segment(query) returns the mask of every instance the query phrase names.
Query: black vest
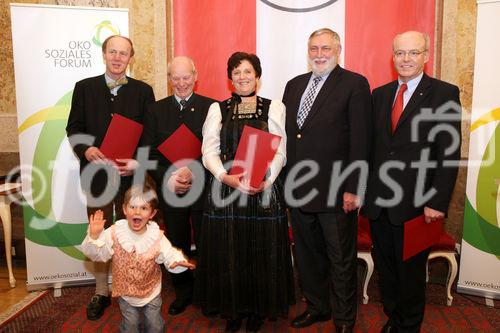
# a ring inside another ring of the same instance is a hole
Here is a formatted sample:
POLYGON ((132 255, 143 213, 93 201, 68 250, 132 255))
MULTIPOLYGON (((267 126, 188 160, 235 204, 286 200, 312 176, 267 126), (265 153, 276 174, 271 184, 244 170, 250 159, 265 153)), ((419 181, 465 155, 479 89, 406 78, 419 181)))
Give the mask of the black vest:
POLYGON ((256 110, 252 113, 238 113, 238 106, 233 97, 219 103, 221 112, 222 120, 221 119, 222 126, 220 134, 221 150, 221 159, 223 163, 234 159, 239 141, 245 125, 249 126, 268 132, 268 116, 271 100, 257 96, 256 110))

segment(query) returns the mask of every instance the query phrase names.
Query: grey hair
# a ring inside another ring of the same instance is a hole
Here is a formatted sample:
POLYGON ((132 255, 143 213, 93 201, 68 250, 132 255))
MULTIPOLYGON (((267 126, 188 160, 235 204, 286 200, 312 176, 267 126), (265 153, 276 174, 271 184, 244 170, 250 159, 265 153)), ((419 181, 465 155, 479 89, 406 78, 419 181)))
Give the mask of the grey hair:
POLYGON ((323 28, 316 30, 310 34, 308 42, 309 41, 314 37, 324 34, 327 34, 331 36, 334 41, 338 43, 339 46, 341 42, 340 37, 336 32, 328 28, 323 28))

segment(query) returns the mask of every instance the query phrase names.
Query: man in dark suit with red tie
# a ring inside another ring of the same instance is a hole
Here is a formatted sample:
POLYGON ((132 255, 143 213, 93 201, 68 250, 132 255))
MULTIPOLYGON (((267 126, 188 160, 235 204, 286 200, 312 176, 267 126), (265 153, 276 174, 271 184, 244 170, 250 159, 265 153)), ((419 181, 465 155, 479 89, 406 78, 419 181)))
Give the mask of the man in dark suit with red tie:
MULTIPOLYGON (((103 58, 106 68, 105 74, 85 79, 76 83, 73 93, 71 108, 66 129, 69 141, 75 154, 79 158, 82 189, 87 198, 87 211, 89 215, 98 210, 103 210, 106 223, 106 227, 112 225, 114 214, 118 220, 124 216, 122 207, 124 193, 130 186, 132 182, 131 176, 136 165, 135 160, 117 160, 118 164, 110 162, 99 149, 112 119, 112 115, 116 113, 142 124, 147 105, 155 101, 152 87, 141 81, 126 76, 126 70, 134 54, 133 44, 129 38, 122 36, 109 36, 102 45, 103 58)), ((93 263, 96 282, 96 292, 87 307, 87 319, 96 320, 102 316, 106 307, 110 305, 110 300, 107 280, 109 264, 103 263, 93 263)))
MULTIPOLYGON (((205 178, 205 171, 199 162, 200 170, 204 174, 196 174, 195 170, 189 165, 180 169, 172 168, 172 163, 156 149, 183 124, 202 141, 202 129, 210 105, 216 101, 194 93, 193 89, 197 78, 197 73, 193 62, 189 57, 179 56, 172 59, 168 67, 168 78, 173 91, 172 95, 153 104, 149 108, 145 118, 143 135, 140 145, 150 147, 150 159, 158 162, 157 168, 149 172, 155 181, 160 195, 160 203, 166 228, 166 234, 173 246, 180 248, 187 255, 193 256, 191 249, 191 230, 193 230, 195 246, 199 248, 200 228, 204 201, 203 190, 204 183, 192 182, 193 176, 199 181, 205 178), (173 196, 181 199, 197 184, 200 188, 192 189, 201 194, 193 203, 187 205, 183 204, 174 204, 173 196)), ((188 270, 182 273, 171 275, 177 298, 170 304, 168 314, 175 315, 182 313, 192 301, 193 291, 193 272, 188 270)))
POLYGON ((369 141, 371 110, 371 98, 369 84, 363 76, 341 68, 338 64, 341 48, 339 35, 326 27, 311 33, 308 43, 308 57, 312 72, 297 76, 287 83, 283 98, 286 110, 287 158, 287 179, 285 185, 285 199, 289 205, 295 245, 295 262, 298 268, 300 285, 308 304, 306 311, 292 320, 291 326, 295 328, 307 327, 317 322, 328 320, 333 317, 337 332, 353 332, 357 308, 357 271, 356 266, 357 210, 364 192, 363 169, 366 181, 369 141), (343 181, 341 175, 348 175, 343 181))
POLYGON ((404 227, 406 221, 422 215, 428 224, 444 218, 454 188, 460 157, 460 123, 461 111, 458 87, 430 77, 422 71, 429 58, 429 37, 420 32, 410 31, 396 36, 393 42, 393 60, 399 79, 373 90, 374 128, 372 158, 366 198, 362 213, 370 219, 376 265, 378 272, 384 310, 388 319, 381 332, 419 332, 424 313, 425 299, 426 264, 429 250, 425 250, 405 261, 402 260, 404 227))

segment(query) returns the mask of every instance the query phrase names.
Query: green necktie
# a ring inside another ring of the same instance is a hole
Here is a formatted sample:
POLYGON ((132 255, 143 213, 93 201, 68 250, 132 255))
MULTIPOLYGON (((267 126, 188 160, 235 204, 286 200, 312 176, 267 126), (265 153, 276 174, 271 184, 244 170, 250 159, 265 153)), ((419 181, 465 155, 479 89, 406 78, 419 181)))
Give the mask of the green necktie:
POLYGON ((108 88, 111 90, 119 86, 120 86, 124 85, 128 83, 128 81, 127 77, 124 77, 116 81, 114 81, 107 83, 108 88))

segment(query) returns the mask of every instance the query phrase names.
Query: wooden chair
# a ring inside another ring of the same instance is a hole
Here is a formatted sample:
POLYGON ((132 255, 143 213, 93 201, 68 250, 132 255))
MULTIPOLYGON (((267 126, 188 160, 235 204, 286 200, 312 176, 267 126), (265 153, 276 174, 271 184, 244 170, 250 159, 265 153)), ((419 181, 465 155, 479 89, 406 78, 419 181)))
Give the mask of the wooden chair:
POLYGON ((444 230, 440 237, 439 242, 431 248, 431 251, 428 258, 427 267, 427 282, 429 279, 429 274, 428 265, 429 261, 438 258, 443 258, 447 261, 448 265, 448 274, 446 282, 447 296, 446 305, 451 307, 453 299, 451 295, 451 288, 457 275, 458 270, 458 266, 456 258, 455 245, 455 240, 447 233, 444 230))
MULTIPOLYGON (((455 240, 447 233, 443 231, 437 244, 432 247, 428 258, 428 262, 436 258, 444 258, 448 264, 448 274, 446 282, 447 296, 446 306, 451 306, 453 299, 451 295, 451 288, 456 278, 458 270, 458 264, 456 259, 455 244, 455 240)), ((367 287, 374 269, 374 263, 371 255, 372 243, 371 235, 369 225, 369 220, 362 216, 358 216, 358 241, 357 245, 358 249, 358 258, 366 262, 367 268, 363 285, 363 304, 367 304, 369 299, 367 292, 367 287)), ((428 282, 429 273, 427 268, 427 280, 428 282)))
POLYGON ((369 297, 367 293, 368 285, 374 270, 374 262, 371 254, 372 248, 372 241, 370 229, 369 224, 369 220, 359 214, 358 219, 358 224, 357 247, 357 257, 365 262, 366 266, 366 270, 363 283, 363 304, 367 304, 369 300, 369 297))
POLYGON ((11 248, 12 234, 11 211, 10 206, 12 202, 12 195, 16 193, 21 190, 21 183, 4 183, 0 185, 0 218, 1 218, 3 227, 5 244, 6 259, 7 263, 9 280, 9 284, 11 288, 14 288, 16 284, 16 281, 13 274, 12 265, 12 255, 11 248))

